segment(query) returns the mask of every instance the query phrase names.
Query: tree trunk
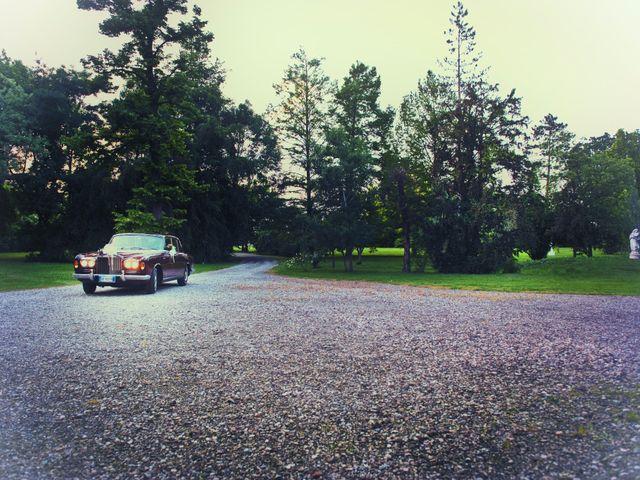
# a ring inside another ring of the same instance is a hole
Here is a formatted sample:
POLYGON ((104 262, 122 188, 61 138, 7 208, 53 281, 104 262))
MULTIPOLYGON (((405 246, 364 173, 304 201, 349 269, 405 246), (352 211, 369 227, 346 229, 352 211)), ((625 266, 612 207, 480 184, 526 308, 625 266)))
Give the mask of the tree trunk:
POLYGON ((350 273, 354 272, 353 271, 353 247, 348 247, 345 251, 344 260, 345 272, 350 273))
POLYGON ((154 202, 152 206, 152 213, 154 217, 157 221, 161 220, 161 219, 163 215, 163 208, 161 203, 159 202, 154 202))
MULTIPOLYGON (((307 155, 306 166, 306 183, 305 187, 306 195, 306 213, 310 218, 313 214, 312 196, 311 185, 311 159, 307 155)), ((309 155, 309 153, 306 154, 309 155)))
POLYGON ((403 273, 411 273, 411 261, 410 252, 411 248, 410 241, 410 227, 409 223, 403 223, 403 249, 404 247, 403 256, 403 270, 402 268, 403 273))
POLYGON ((461 77, 462 73, 461 66, 461 56, 462 38, 462 34, 460 28, 458 28, 457 37, 457 47, 456 51, 457 55, 457 73, 456 77, 457 81, 458 105, 461 100, 461 89, 462 81, 461 77))
MULTIPOLYGON (((160 99, 159 94, 157 73, 155 68, 157 60, 153 50, 153 36, 151 33, 145 40, 142 46, 142 54, 145 73, 144 90, 148 97, 149 112, 147 120, 150 125, 157 125, 159 117, 159 107, 160 99)), ((160 137, 158 132, 153 128, 147 132, 148 136, 148 160, 152 170, 151 176, 147 171, 146 175, 151 177, 155 176, 158 178, 146 178, 145 181, 160 181, 162 180, 159 170, 161 159, 160 137)), ((160 221, 164 215, 165 204, 159 199, 154 199, 151 206, 152 214, 157 221, 160 221)))
POLYGON ((406 173, 403 169, 398 172, 398 204, 402 222, 403 240, 403 262, 402 273, 411 273, 411 268, 410 261, 411 255, 410 232, 410 227, 408 207, 406 203, 405 190, 406 173))
POLYGON ((359 266, 362 262, 362 255, 364 248, 365 247, 357 247, 357 262, 356 262, 359 266))
POLYGON ((545 199, 547 200, 549 199, 550 189, 551 164, 551 156, 549 153, 547 160, 546 178, 545 193, 545 199))

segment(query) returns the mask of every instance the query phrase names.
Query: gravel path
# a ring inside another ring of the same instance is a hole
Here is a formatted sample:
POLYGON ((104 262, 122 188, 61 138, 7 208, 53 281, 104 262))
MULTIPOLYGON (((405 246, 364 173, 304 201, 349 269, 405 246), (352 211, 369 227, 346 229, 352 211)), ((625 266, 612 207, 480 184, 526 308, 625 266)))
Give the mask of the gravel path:
POLYGON ((266 274, 272 263, 261 261, 192 277, 189 287, 166 286, 154 295, 106 289, 85 297, 80 286, 0 294, 0 478, 511 478, 640 478, 640 298, 464 292, 361 283, 293 280, 266 274))

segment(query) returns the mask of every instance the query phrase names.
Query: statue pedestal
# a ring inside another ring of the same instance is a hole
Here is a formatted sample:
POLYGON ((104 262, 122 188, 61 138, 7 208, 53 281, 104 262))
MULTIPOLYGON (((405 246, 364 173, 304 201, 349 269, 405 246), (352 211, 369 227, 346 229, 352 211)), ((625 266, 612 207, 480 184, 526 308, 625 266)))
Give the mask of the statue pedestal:
POLYGON ((632 251, 629 255, 629 259, 638 260, 640 260, 640 253, 636 251, 632 251))

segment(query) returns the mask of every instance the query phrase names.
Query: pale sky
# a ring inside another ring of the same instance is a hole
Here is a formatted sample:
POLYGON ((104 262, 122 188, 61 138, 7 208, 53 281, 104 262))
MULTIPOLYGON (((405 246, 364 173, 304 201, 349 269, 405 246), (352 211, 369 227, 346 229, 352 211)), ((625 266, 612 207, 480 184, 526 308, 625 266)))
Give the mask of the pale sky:
MULTIPOLYGON (((580 137, 640 128, 640 0, 468 0, 464 3, 470 11, 468 19, 476 29, 478 46, 484 55, 483 62, 490 67, 489 78, 505 90, 514 88, 523 99, 524 112, 536 121, 549 112, 559 116, 580 137)), ((410 92, 428 69, 438 69, 438 61, 445 53, 444 31, 447 27, 452 0, 198 0, 214 36, 213 54, 223 61, 228 71, 224 92, 235 101, 249 100, 259 112, 276 100, 272 85, 279 81, 292 53, 302 45, 311 56, 325 57, 325 70, 334 79, 341 79, 355 60, 376 66, 382 78, 382 104, 397 107, 403 96, 410 92)), ((62 64, 80 67, 80 58, 108 47, 115 48, 120 42, 100 35, 97 29, 103 14, 78 10, 75 0, 0 0, 0 49, 5 49, 10 56, 32 65, 37 57, 52 67, 62 64)))

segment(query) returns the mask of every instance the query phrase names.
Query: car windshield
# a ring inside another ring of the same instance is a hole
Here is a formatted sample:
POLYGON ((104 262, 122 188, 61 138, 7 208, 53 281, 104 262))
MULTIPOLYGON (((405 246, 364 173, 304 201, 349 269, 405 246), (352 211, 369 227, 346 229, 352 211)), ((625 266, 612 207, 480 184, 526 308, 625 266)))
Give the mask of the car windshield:
POLYGON ((104 250, 109 251, 136 250, 163 250, 165 245, 163 237, 150 236, 144 235, 116 235, 111 239, 110 243, 105 246, 104 250))

